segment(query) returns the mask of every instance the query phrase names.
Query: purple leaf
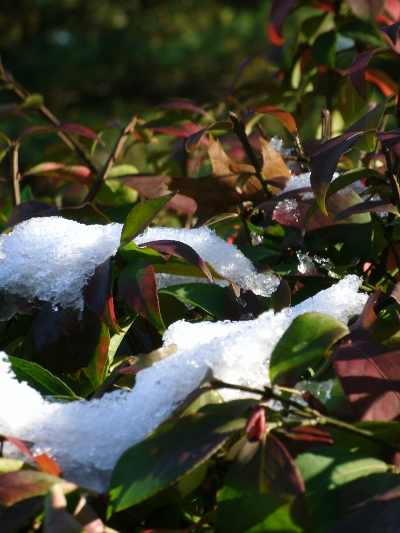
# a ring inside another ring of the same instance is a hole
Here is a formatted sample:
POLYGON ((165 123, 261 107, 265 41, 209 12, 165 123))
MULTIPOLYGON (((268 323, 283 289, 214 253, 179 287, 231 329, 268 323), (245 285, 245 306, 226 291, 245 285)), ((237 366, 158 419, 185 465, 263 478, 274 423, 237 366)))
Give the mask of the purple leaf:
POLYGON ((352 149, 363 132, 349 132, 325 142, 312 153, 310 160, 311 175, 310 179, 315 198, 322 212, 327 215, 325 204, 326 193, 332 180, 334 172, 335 172, 339 161, 342 155, 352 149))
POLYGON ((207 277, 212 284, 213 280, 212 276, 206 264, 193 248, 186 244, 178 241, 170 240, 160 240, 158 241, 147 242, 142 245, 142 247, 148 247, 154 249, 163 255, 165 259, 168 259, 171 255, 186 261, 200 269, 207 277))
POLYGON ((270 39, 273 44, 282 44, 283 41, 282 36, 282 30, 284 22, 287 16, 295 2, 295 0, 275 0, 272 6, 270 14, 270 20, 269 24, 268 33, 270 39))
POLYGON ((400 156, 400 128, 386 132, 378 132, 377 135, 381 144, 392 152, 397 156, 400 156))
POLYGON ((365 99, 366 97, 366 88, 367 88, 365 76, 365 72, 367 67, 370 60, 374 54, 374 50, 370 51, 363 52, 357 55, 353 61, 349 69, 349 78, 350 82, 354 88, 361 97, 365 99))
POLYGON ((377 213, 384 212, 388 212, 399 215, 397 208, 393 204, 389 204, 384 201, 367 201, 352 206, 342 211, 335 216, 335 221, 343 220, 351 216, 359 213, 372 212, 377 213))
POLYGON ((394 350, 379 343, 361 341, 342 346, 336 351, 334 365, 335 370, 348 400, 358 420, 369 421, 387 421, 399 419, 400 415, 400 351, 394 350))
POLYGON ((206 127, 207 128, 203 128, 196 132, 190 135, 187 139, 185 143, 185 148, 187 152, 191 152, 195 149, 197 145, 208 128, 206 127))
POLYGON ((397 22, 397 23, 379 28, 379 30, 386 34, 392 42, 394 46, 396 46, 398 37, 398 33, 400 28, 400 22, 397 22))
POLYGON ((13 226, 22 222, 30 219, 36 216, 46 217, 47 216, 59 216, 59 211, 57 206, 45 202, 34 200, 29 201, 18 205, 19 206, 14 207, 9 219, 4 229, 7 229, 13 226))
POLYGON ((64 124, 60 124, 56 126, 34 126, 25 130, 21 132, 16 141, 18 143, 19 143, 26 139, 39 135, 47 134, 51 133, 64 132, 75 134, 93 139, 100 143, 103 147, 105 144, 94 132, 87 128, 83 126, 76 124, 66 123, 64 124))

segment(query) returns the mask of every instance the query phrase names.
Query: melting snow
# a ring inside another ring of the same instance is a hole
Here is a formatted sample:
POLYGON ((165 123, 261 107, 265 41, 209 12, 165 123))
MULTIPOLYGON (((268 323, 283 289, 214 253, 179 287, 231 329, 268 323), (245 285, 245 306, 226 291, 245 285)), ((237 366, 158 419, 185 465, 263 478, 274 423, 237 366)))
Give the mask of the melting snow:
MULTIPOLYGON (((312 311, 325 313, 345 322, 354 314, 360 313, 367 297, 357 292, 361 280, 355 276, 348 276, 337 284, 296 306, 276 314, 265 312, 254 321, 188 324, 182 320, 174 324, 165 332, 164 344, 177 343, 177 352, 138 374, 135 388, 130 392, 114 392, 106 395, 100 400, 74 402, 67 404, 48 402, 25 384, 16 381, 7 361, 0 358, 0 404, 2 408, 0 418, 0 432, 34 442, 34 453, 48 452, 59 462, 66 478, 89 488, 106 491, 111 470, 122 452, 143 438, 169 416, 191 391, 198 387, 210 367, 217 378, 225 381, 259 388, 269 383, 269 359, 275 346, 294 318, 300 314, 312 311)), ((230 399, 235 392, 223 391, 224 399, 230 399)), ((8 454, 11 447, 5 447, 8 454)))

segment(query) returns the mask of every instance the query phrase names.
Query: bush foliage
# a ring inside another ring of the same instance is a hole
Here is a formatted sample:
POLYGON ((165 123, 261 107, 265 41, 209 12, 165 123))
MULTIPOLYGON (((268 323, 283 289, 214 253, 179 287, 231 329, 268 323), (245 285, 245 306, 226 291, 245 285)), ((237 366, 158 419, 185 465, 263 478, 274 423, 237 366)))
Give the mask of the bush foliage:
POLYGON ((49 343, 47 333, 55 318, 36 302, 1 325, 0 346, 10 357, 14 371, 45 396, 62 396, 69 401, 96 398, 122 384, 133 388, 135 371, 157 359, 163 333, 172 320, 207 321, 238 320, 238 295, 210 284, 206 302, 196 290, 189 295, 190 309, 181 305, 182 291, 161 299, 154 276, 160 272, 207 278, 218 275, 188 246, 176 241, 156 241, 143 249, 132 241, 151 224, 193 227, 206 224, 252 259, 260 272, 275 272, 281 279, 278 291, 270 298, 247 294, 253 315, 297 304, 352 273, 363 278, 361 289, 370 295, 362 314, 346 325, 310 313, 295 319, 272 353, 270 373, 271 385, 255 392, 257 399, 213 404, 210 390, 229 386, 210 377, 193 401, 120 457, 112 475, 109 494, 103 495, 67 483, 50 457, 32 458, 25 443, 3 435, 30 458, 23 466, 0 457, 0 530, 5 531, 156 531, 354 533, 394 531, 400 521, 399 438, 400 434, 399 295, 400 243, 400 110, 397 97, 400 47, 398 2, 389 0, 305 1, 275 1, 270 12, 268 49, 246 59, 223 96, 213 103, 201 105, 184 100, 163 101, 149 115, 111 121, 95 132, 79 124, 58 122, 39 94, 31 94, 2 67, 0 81, 11 97, 0 109, 0 119, 18 132, 12 137, 0 132, 1 154, 7 173, 2 180, 1 222, 4 232, 30 217, 56 215, 89 224, 124 223, 117 255, 97 269, 84 298, 87 312, 73 318, 61 314, 61 330, 77 340, 68 349, 61 335, 49 343), (264 87, 243 79, 247 68, 261 53, 273 77, 264 87), (290 179, 288 166, 293 174, 311 172, 311 187, 280 193, 290 179), (310 391, 329 378, 335 390, 330 399, 318 398, 310 391), (275 134, 284 138, 286 150, 278 154, 269 143, 275 134), (33 142, 42 135, 46 142, 40 156, 32 155, 33 142), (282 408, 272 411, 267 401, 279 399, 282 408), (125 339, 123 355, 112 339, 125 339), (78 502, 83 502, 86 513, 77 511, 78 502), (35 126, 20 126, 33 117, 35 126), (301 380, 306 393, 295 389, 301 380))

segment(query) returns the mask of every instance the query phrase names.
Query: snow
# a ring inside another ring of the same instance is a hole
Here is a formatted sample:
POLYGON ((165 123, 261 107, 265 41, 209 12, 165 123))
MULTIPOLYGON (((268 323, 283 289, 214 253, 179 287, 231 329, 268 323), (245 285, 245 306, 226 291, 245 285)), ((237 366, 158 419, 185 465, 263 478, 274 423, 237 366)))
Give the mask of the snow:
MULTIPOLYGON (((171 356, 138 373, 135 388, 130 392, 112 392, 98 400, 73 402, 68 404, 49 402, 25 384, 15 380, 7 360, 0 360, 0 405, 4 406, 0 412, 0 432, 34 442, 34 453, 50 453, 61 465, 65 478, 95 490, 106 491, 110 474, 118 458, 124 450, 143 439, 146 435, 172 414, 189 393, 199 386, 207 372, 210 368, 215 376, 224 381, 259 388, 269 384, 269 359, 275 346, 294 318, 300 314, 312 311, 325 313, 345 322, 353 315, 361 312, 367 296, 357 292, 361 280, 355 276, 348 276, 337 284, 294 307, 275 314, 271 311, 262 314, 256 320, 239 322, 225 322, 192 324, 180 321, 169 327, 164 336, 164 344, 176 343, 179 349, 171 356)), ((224 399, 233 398, 236 393, 228 390, 222 392, 224 399)), ((6 446, 6 453, 10 453, 10 446, 6 446)))
MULTIPOLYGON (((49 302, 55 307, 59 305, 65 308, 73 307, 83 310, 82 290, 92 276, 97 265, 103 262, 117 251, 120 241, 122 225, 118 224, 100 225, 86 225, 59 217, 32 218, 16 226, 13 231, 0 237, 0 320, 7 320, 17 313, 35 304, 38 308, 45 302, 49 302)), ((257 294, 269 297, 279 284, 279 279, 274 275, 257 274, 255 267, 236 247, 225 242, 207 227, 194 230, 163 228, 150 228, 146 234, 134 240, 138 244, 161 239, 169 239, 182 241, 195 249, 203 259, 211 264, 217 272, 231 279, 244 289, 251 289, 257 294)), ((160 288, 173 284, 187 282, 188 278, 160 274, 156 276, 160 288)), ((191 282, 208 280, 190 278, 191 282)))

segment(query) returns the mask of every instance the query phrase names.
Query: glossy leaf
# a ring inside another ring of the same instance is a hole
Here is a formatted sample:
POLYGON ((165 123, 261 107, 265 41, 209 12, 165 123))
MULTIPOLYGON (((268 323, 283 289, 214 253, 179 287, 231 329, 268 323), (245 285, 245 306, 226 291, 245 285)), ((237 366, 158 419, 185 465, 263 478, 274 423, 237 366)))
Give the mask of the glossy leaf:
POLYGON ((185 147, 186 151, 191 152, 194 150, 204 134, 208 131, 221 131, 226 132, 232 130, 234 124, 230 121, 221 121, 211 124, 211 125, 196 132, 190 135, 187 139, 185 143, 185 147))
POLYGON ((24 177, 32 175, 47 176, 54 178, 58 178, 71 180, 86 186, 90 186, 94 183, 93 175, 90 169, 84 166, 75 165, 75 166, 54 162, 46 162, 34 166, 24 173, 24 177))
POLYGON ((380 27, 379 29, 387 35, 392 42, 394 46, 396 46, 398 37, 398 33, 400 28, 400 22, 397 22, 397 23, 389 25, 389 26, 380 27))
MULTIPOLYGON (((383 116, 389 109, 394 108, 396 98, 394 94, 392 94, 377 105, 358 120, 346 129, 346 133, 351 132, 356 132, 365 131, 373 129, 378 129, 381 122, 383 116)), ((367 169, 357 169, 360 170, 369 170, 367 169)))
POLYGON ((315 198, 322 212, 327 215, 325 203, 326 194, 333 177, 333 175, 336 170, 339 160, 343 154, 349 151, 356 143, 362 134, 362 132, 355 133, 350 132, 330 140, 324 143, 312 153, 310 160, 311 175, 310 179, 315 198))
POLYGON ((72 401, 77 399, 77 397, 69 387, 64 382, 47 370, 39 365, 32 362, 21 359, 15 357, 9 356, 9 361, 11 362, 12 368, 19 382, 27 382, 29 386, 41 393, 44 396, 49 396, 60 397, 64 399, 72 401))
POLYGON ((179 100, 173 100, 156 106, 157 109, 170 109, 187 111, 200 114, 204 116, 210 116, 204 109, 200 107, 185 101, 179 100))
POLYGON ((308 367, 313 367, 317 362, 321 360, 333 344, 349 333, 349 329, 343 323, 336 319, 327 315, 320 313, 306 313, 295 318, 276 346, 271 356, 270 367, 270 374, 271 382, 275 384, 285 385, 297 380, 308 367))
POLYGON ((335 65, 335 50, 337 39, 337 32, 333 30, 330 30, 319 35, 316 39, 312 47, 311 51, 313 59, 319 64, 331 69, 334 69, 335 65))
POLYGON ((108 327, 103 323, 101 331, 99 342, 94 351, 92 358, 91 358, 88 366, 83 369, 83 371, 91 383, 94 389, 97 389, 103 382, 106 377, 111 362, 108 355, 110 342, 110 335, 108 327))
POLYGON ((201 283, 188 283, 181 285, 175 285, 159 290, 159 294, 169 294, 186 302, 199 307, 203 309, 220 320, 226 320, 226 316, 224 304, 224 299, 227 289, 214 284, 212 285, 201 283))
POLYGON ((164 196, 139 203, 129 212, 124 224, 121 235, 121 246, 124 246, 131 241, 146 229, 155 217, 160 211, 176 193, 173 192, 164 196))
POLYGON ((77 486, 69 481, 62 480, 58 477, 34 470, 19 470, 19 471, 7 473, 0 476, 0 505, 10 506, 23 500, 37 496, 44 496, 54 484, 59 484, 63 492, 66 493, 76 490, 77 486))
POLYGON ((341 212, 335 217, 335 221, 343 220, 350 216, 360 213, 364 213, 368 212, 375 213, 389 212, 394 214, 399 215, 397 208, 393 204, 377 200, 379 201, 368 201, 357 204, 350 207, 346 209, 341 212))
POLYGON ((132 310, 153 324, 158 329, 163 331, 165 328, 160 313, 155 274, 153 267, 146 259, 137 259, 134 263, 126 266, 122 272, 118 280, 118 291, 120 296, 132 310))
POLYGON ((178 241, 168 240, 160 240, 143 243, 142 247, 153 248, 161 254, 167 259, 171 256, 179 258, 195 266, 204 273, 212 284, 213 279, 209 269, 202 259, 193 248, 186 244, 178 241))
POLYGON ((339 501, 342 488, 349 482, 372 473, 387 471, 387 465, 382 461, 364 456, 358 453, 335 447, 324 447, 299 455, 295 460, 306 485, 305 495, 313 533, 327 533, 338 519, 339 501))
POLYGON ((145 500, 178 480, 208 459, 233 434, 244 428, 245 419, 237 419, 221 414, 207 415, 199 413, 182 418, 166 422, 147 438, 124 452, 118 461, 111 478, 110 489, 110 509, 111 513, 122 510, 145 500))
POLYGON ((107 206, 117 206, 129 204, 133 204, 137 201, 138 197, 137 191, 121 182, 120 180, 108 178, 102 185, 96 197, 96 203, 107 206))
POLYGON ((80 221, 89 224, 99 224, 103 225, 111 223, 109 219, 91 203, 86 203, 81 206, 77 207, 64 207, 60 208, 60 216, 67 219, 72 220, 80 221))
POLYGON ((90 282, 88 291, 85 296, 85 303, 86 307, 108 326, 113 333, 119 333, 121 329, 117 321, 114 310, 114 299, 112 293, 112 271, 110 258, 108 259, 96 267, 95 272, 90 282))
POLYGON ((14 207, 12 211, 8 221, 4 229, 7 229, 26 220, 28 220, 36 216, 59 216, 59 211, 57 206, 44 202, 36 200, 31 200, 18 205, 14 207))
POLYGON ((386 421, 393 420, 400 416, 400 368, 398 364, 400 352, 375 342, 359 341, 351 344, 342 346, 336 351, 334 365, 335 370, 347 397, 358 420, 379 420, 386 421))
POLYGON ((239 453, 225 478, 225 485, 219 493, 217 505, 217 511, 219 527, 222 533, 243 533, 257 531, 278 531, 293 532, 308 531, 307 514, 304 499, 304 484, 297 466, 282 443, 273 434, 267 434, 266 441, 258 442, 247 442, 239 453))
POLYGON ((295 0, 275 0, 272 6, 270 16, 270 20, 268 30, 268 34, 269 38, 273 44, 278 45, 283 44, 282 31, 284 22, 287 16, 295 2, 295 0))

